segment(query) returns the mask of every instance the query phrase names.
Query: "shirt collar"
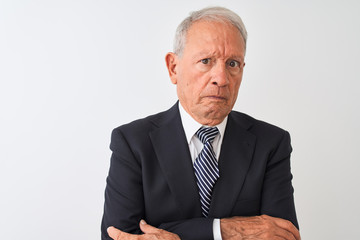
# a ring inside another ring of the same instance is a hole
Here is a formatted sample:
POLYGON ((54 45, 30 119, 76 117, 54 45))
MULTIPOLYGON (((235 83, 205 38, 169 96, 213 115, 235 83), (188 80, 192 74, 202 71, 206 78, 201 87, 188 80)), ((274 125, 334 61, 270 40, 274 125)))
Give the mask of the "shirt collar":
MULTIPOLYGON (((179 105, 179 110, 182 123, 185 134, 186 135, 187 143, 190 144, 192 138, 198 129, 203 126, 203 125, 199 123, 195 120, 185 111, 180 102, 179 101, 178 107, 179 105)), ((223 121, 219 124, 214 127, 217 127, 218 128, 220 136, 220 138, 224 136, 224 134, 227 122, 228 116, 226 116, 223 121)))

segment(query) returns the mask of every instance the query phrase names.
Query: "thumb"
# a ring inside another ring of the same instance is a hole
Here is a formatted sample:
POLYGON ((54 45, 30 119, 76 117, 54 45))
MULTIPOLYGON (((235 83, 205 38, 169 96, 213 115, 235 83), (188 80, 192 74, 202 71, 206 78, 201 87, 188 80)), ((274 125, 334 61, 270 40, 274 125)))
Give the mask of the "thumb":
MULTIPOLYGON (((121 231, 121 230, 114 228, 116 227, 110 226, 112 227, 108 227, 107 230, 108 234, 111 238, 115 240, 119 240, 121 238, 129 237, 131 236, 127 233, 121 231)), ((130 237, 129 239, 131 239, 130 237)))
POLYGON ((140 228, 142 232, 146 234, 147 233, 156 233, 160 231, 159 229, 152 226, 146 223, 145 220, 141 220, 139 226, 140 224, 140 228))

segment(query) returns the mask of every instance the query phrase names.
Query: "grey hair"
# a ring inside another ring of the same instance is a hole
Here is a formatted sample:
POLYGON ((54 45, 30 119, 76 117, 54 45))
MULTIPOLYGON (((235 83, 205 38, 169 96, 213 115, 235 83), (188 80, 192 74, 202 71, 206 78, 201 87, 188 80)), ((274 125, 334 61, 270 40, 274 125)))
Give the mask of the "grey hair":
POLYGON ((186 43, 187 32, 194 22, 201 20, 220 22, 227 22, 231 24, 238 29, 244 41, 245 45, 245 50, 246 48, 247 36, 247 32, 244 24, 241 18, 234 12, 226 8, 222 7, 208 7, 197 11, 191 12, 189 16, 183 20, 177 28, 174 41, 174 50, 173 48, 174 53, 181 57, 186 43))

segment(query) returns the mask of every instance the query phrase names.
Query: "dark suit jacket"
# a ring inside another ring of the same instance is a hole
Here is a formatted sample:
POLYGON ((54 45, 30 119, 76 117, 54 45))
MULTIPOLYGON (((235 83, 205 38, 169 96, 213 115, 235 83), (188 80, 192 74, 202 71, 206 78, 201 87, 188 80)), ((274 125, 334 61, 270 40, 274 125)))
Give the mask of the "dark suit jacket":
POLYGON ((121 126, 113 130, 110 148, 113 152, 105 193, 105 202, 102 226, 102 239, 110 239, 105 231, 108 226, 114 226, 124 231, 132 233, 140 233, 139 224, 140 219, 144 219, 150 224, 178 234, 182 239, 207 240, 213 239, 212 224, 214 218, 222 218, 234 216, 251 216, 264 214, 289 220, 298 228, 293 198, 292 175, 290 171, 290 155, 291 151, 290 136, 286 131, 238 112, 233 111, 229 114, 219 159, 219 165, 220 177, 214 186, 212 200, 208 218, 202 218, 198 189, 191 159, 177 104, 167 111, 121 126))

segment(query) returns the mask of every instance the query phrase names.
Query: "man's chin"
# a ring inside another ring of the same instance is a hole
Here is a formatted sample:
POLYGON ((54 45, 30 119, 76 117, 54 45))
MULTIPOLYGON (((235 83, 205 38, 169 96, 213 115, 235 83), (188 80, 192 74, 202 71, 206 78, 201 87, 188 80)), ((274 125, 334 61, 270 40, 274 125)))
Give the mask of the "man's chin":
POLYGON ((204 104, 203 105, 207 112, 215 114, 215 115, 220 114, 220 115, 228 112, 229 106, 225 101, 216 100, 214 101, 209 101, 204 104))
POLYGON ((204 118, 208 120, 208 122, 216 123, 211 125, 216 125, 222 122, 229 113, 228 106, 220 105, 216 105, 214 106, 207 106, 207 111, 203 113, 204 118))

